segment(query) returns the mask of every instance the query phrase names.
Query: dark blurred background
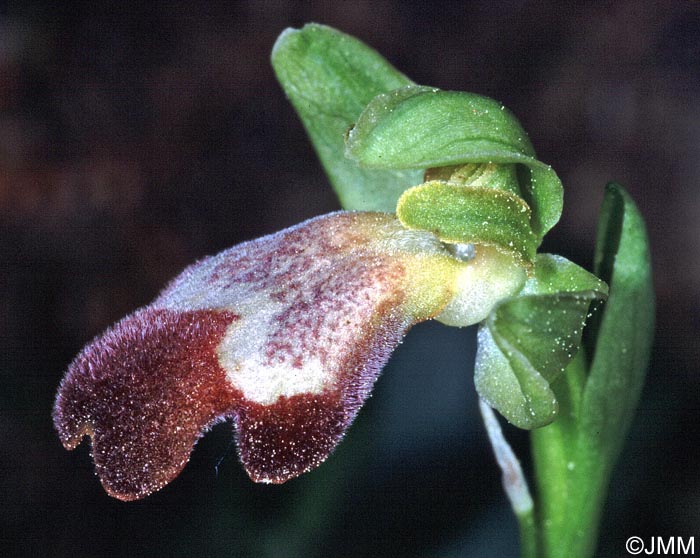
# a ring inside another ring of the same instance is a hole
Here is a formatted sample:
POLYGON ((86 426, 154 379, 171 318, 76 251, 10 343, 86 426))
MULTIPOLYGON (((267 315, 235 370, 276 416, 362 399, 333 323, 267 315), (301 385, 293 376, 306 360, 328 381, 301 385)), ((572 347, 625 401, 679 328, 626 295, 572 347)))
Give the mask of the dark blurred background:
MULTIPOLYGON (((56 387, 68 363, 87 340, 149 300, 186 265, 203 256, 339 207, 299 122, 276 82, 267 59, 279 32, 312 21, 329 24, 369 42, 418 83, 480 93, 503 101, 521 120, 543 160, 555 166, 566 187, 565 213, 544 246, 589 267, 604 183, 614 179, 627 186, 647 218, 651 236, 658 303, 658 325, 653 359, 641 406, 613 482, 602 530, 599 557, 624 556, 624 540, 631 535, 700 537, 700 375, 700 195, 700 5, 696 2, 510 2, 288 1, 133 3, 100 1, 64 3, 27 1, 0 7, 0 475, 0 555, 5 556, 447 557, 518 556, 517 528, 500 487, 500 477, 479 420, 472 380, 474 332, 425 323, 411 331, 338 451, 319 469, 281 487, 251 484, 238 464, 229 425, 219 425, 199 443, 189 465, 174 483, 142 501, 126 504, 108 498, 93 475, 88 443, 69 454, 59 444, 50 417, 56 387)), ((527 465, 527 436, 509 427, 506 432, 527 465)))

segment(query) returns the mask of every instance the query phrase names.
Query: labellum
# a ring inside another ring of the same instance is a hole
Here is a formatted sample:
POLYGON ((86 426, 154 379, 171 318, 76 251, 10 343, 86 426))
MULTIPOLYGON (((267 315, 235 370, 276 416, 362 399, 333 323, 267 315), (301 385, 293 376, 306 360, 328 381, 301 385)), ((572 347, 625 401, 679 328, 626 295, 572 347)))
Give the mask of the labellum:
POLYGON ((467 325, 483 320, 495 303, 521 289, 525 273, 510 259, 484 249, 462 258, 430 232, 407 229, 391 214, 338 212, 311 220, 284 231, 240 245, 196 263, 175 279, 153 303, 131 314, 86 346, 70 365, 58 391, 53 417, 60 438, 66 449, 74 449, 86 435, 91 436, 96 472, 109 495, 124 500, 138 499, 164 486, 181 472, 198 438, 217 422, 228 419, 234 421, 240 458, 251 479, 258 482, 282 483, 321 464, 333 450, 356 415, 394 348, 413 324, 443 314, 450 325, 467 325), (495 283, 488 280, 495 273, 511 278, 495 283))

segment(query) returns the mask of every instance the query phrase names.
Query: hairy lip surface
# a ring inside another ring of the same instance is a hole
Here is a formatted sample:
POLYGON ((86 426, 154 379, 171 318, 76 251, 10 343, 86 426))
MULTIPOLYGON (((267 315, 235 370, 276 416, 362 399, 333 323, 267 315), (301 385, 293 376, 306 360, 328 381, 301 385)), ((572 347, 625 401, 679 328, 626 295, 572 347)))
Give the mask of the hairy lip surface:
POLYGON ((70 366, 60 386, 54 409, 54 423, 65 448, 73 449, 89 434, 97 473, 108 494, 123 500, 135 500, 163 487, 181 472, 198 438, 219 420, 233 419, 240 458, 250 477, 257 482, 281 483, 319 465, 331 453, 358 412, 391 353, 412 324, 440 313, 451 295, 449 278, 456 263, 429 234, 405 230, 391 215, 367 213, 337 213, 315 219, 273 235, 245 243, 193 265, 174 280, 153 303, 128 316, 83 349, 70 366), (426 264, 436 262, 444 275, 425 273, 426 264))
POLYGON ((225 380, 225 373, 219 365, 212 349, 236 316, 225 312, 202 311, 183 313, 146 309, 124 319, 81 353, 72 364, 60 387, 54 411, 54 421, 64 446, 69 449, 76 447, 86 433, 92 437, 92 453, 98 475, 109 495, 126 500, 140 498, 160 488, 177 476, 188 460, 192 447, 203 429, 232 411, 240 396, 225 380))

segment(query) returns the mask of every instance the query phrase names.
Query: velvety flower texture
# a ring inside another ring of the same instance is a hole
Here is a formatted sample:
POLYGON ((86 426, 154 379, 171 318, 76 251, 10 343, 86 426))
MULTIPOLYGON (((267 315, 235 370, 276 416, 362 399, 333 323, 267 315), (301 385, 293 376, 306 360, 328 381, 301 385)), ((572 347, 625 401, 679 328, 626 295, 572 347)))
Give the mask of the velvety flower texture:
POLYGON ((72 450, 89 434, 97 473, 108 494, 125 501, 140 498, 164 486, 181 472, 199 436, 214 424, 228 418, 235 422, 240 460, 254 481, 281 483, 319 465, 336 446, 367 396, 391 353, 411 324, 440 315, 449 323, 464 325, 481 320, 495 301, 519 289, 524 278, 517 273, 503 285, 483 280, 491 265, 483 258, 464 259, 429 233, 407 230, 390 214, 339 212, 307 221, 295 227, 235 247, 194 264, 173 281, 154 302, 128 316, 84 348, 70 366, 60 386, 53 413, 55 426, 65 447, 72 450))

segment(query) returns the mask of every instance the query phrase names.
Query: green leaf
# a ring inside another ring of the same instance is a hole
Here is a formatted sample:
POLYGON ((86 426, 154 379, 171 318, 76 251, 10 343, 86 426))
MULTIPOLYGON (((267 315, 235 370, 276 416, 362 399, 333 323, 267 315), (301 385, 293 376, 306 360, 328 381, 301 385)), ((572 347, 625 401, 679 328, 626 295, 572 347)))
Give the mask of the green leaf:
POLYGON ((272 51, 272 64, 278 79, 299 115, 339 198, 341 204, 345 209, 362 210, 394 211, 397 199, 406 188, 421 183, 422 172, 414 170, 376 170, 360 169, 357 164, 344 156, 344 136, 368 103, 378 94, 410 84, 410 80, 394 68, 376 52, 355 38, 319 24, 307 24, 301 30, 287 29, 279 37, 272 51))
POLYGON ((536 260, 534 277, 528 280, 520 294, 502 302, 494 308, 480 331, 475 380, 480 396, 518 427, 530 429, 543 426, 554 420, 558 407, 556 397, 550 386, 561 374, 577 352, 581 343, 581 335, 591 301, 605 297, 608 288, 602 281, 564 258, 547 254, 539 254, 536 260))
POLYGON ((591 448, 605 455, 611 464, 616 460, 638 402, 648 364, 653 337, 654 321, 654 299, 649 248, 644 221, 633 201, 622 187, 611 182, 608 186, 601 214, 595 258, 595 270, 610 283, 610 294, 593 334, 595 344, 588 378, 583 397, 581 415, 581 429, 591 448))
POLYGON ((609 184, 601 212, 595 256, 595 270, 610 286, 608 299, 596 313, 586 329, 585 344, 590 364, 582 357, 575 360, 552 386, 560 401, 562 414, 559 420, 532 433, 532 450, 539 492, 538 512, 543 547, 542 554, 551 558, 577 556, 588 558, 594 555, 600 517, 612 470, 618 458, 638 402, 650 354, 654 323, 654 298, 648 241, 642 216, 626 191, 616 184, 609 184))
POLYGON ((563 199, 562 185, 556 174, 550 167, 537 160, 527 135, 511 112, 494 100, 474 94, 441 90, 419 86, 409 86, 377 96, 368 105, 349 134, 347 142, 347 156, 356 160, 365 168, 388 169, 422 169, 468 163, 520 163, 530 171, 522 174, 521 195, 532 209, 531 226, 539 241, 558 220, 561 214, 563 199))
POLYGON ((530 227, 530 209, 520 197, 507 191, 484 187, 465 187, 438 181, 431 181, 407 190, 399 200, 396 211, 399 219, 405 227, 433 232, 442 242, 455 243, 468 243, 494 246, 503 252, 510 254, 523 265, 531 265, 534 260, 537 241, 530 227))

